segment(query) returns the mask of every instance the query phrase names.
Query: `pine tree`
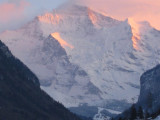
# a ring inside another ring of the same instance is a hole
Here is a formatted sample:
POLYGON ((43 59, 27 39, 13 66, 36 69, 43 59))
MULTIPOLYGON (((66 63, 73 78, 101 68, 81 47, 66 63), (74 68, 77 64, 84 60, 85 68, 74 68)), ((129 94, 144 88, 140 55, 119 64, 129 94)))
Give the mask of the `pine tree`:
POLYGON ((113 117, 109 120, 114 120, 113 117))
POLYGON ((130 112, 131 116, 130 114, 130 120, 135 120, 137 116, 137 114, 136 109, 134 103, 131 108, 131 114, 130 112))
POLYGON ((141 120, 142 118, 143 120, 144 116, 143 110, 141 106, 139 106, 138 112, 138 116, 141 120))
POLYGON ((146 119, 150 117, 150 115, 148 111, 146 111, 145 116, 146 119))
POLYGON ((121 116, 119 119, 120 120, 122 120, 121 116))

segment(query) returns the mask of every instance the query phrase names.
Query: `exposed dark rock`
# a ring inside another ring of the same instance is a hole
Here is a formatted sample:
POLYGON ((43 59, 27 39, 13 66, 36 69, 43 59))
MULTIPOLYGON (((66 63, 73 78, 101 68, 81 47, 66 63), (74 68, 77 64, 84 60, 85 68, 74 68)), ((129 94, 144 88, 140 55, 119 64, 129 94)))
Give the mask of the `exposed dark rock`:
POLYGON ((0 120, 80 120, 80 119, 69 111, 62 105, 55 101, 44 92, 40 89, 40 86, 38 78, 20 61, 14 57, 5 45, 0 41, 0 120))
MULTIPOLYGON (((149 117, 155 118, 156 117, 159 115, 160 115, 160 83, 160 65, 157 65, 157 66, 150 70, 149 70, 142 75, 140 79, 140 84, 141 86, 139 98, 137 103, 134 105, 137 112, 137 118, 138 116, 139 108, 143 109, 144 114, 143 115, 145 118, 146 119, 149 117)), ((120 119, 118 118, 125 119, 130 119, 130 118, 132 115, 132 107, 130 108, 122 113, 122 114, 117 116, 115 119, 120 119)))

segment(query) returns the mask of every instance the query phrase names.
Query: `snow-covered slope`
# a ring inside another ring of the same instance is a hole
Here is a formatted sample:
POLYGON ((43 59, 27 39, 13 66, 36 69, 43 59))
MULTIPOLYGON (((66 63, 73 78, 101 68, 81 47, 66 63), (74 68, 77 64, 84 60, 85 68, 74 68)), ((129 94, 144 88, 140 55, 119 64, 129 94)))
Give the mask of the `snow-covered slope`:
POLYGON ((0 39, 9 46, 13 54, 22 60, 40 79, 42 88, 55 99, 61 102, 68 107, 77 106, 81 103, 87 103, 91 105, 96 101, 95 105, 100 106, 102 101, 113 100, 126 100, 126 102, 132 102, 132 100, 137 99, 139 92, 139 79, 141 74, 146 70, 160 63, 160 32, 153 28, 146 22, 137 23, 130 19, 123 21, 119 21, 103 15, 85 7, 73 5, 64 8, 60 8, 44 15, 36 17, 35 19, 17 31, 6 31, 0 35, 0 39), (56 39, 60 44, 55 41, 56 39))
MULTIPOLYGON (((22 60, 40 79, 41 87, 43 89, 51 96, 58 101, 62 102, 65 106, 70 107, 77 106, 81 103, 88 103, 93 104, 96 99, 97 101, 101 100, 100 93, 101 91, 91 83, 90 77, 88 75, 80 66, 73 64, 69 61, 69 58, 65 50, 55 38, 50 35, 48 36, 50 37, 45 38, 38 33, 33 33, 38 31, 30 31, 30 29, 22 28, 23 29, 17 31, 11 32, 7 32, 7 34, 10 34, 10 38, 5 36, 6 32, 1 35, 5 38, 2 38, 16 56, 22 60)), ((31 28, 32 30, 32 27, 28 27, 31 28)))

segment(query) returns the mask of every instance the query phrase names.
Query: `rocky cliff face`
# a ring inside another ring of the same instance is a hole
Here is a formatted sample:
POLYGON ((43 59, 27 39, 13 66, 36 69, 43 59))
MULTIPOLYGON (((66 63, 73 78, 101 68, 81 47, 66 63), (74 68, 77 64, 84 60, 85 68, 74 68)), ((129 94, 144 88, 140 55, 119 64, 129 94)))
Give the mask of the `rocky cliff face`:
POLYGON ((70 112, 62 105, 56 102, 43 91, 40 88, 40 84, 38 79, 23 63, 13 56, 7 47, 0 41, 0 119, 3 120, 55 120, 79 120, 79 118, 74 115, 70 112))
POLYGON ((100 90, 91 83, 88 74, 82 68, 75 64, 71 63, 67 54, 65 50, 60 44, 57 40, 50 35, 49 37, 45 39, 42 48, 37 49, 33 54, 33 59, 35 64, 40 64, 45 66, 50 72, 50 79, 47 79, 41 80, 41 88, 45 90, 49 95, 54 96, 54 98, 59 100, 65 103, 68 103, 65 105, 71 106, 78 105, 78 103, 83 103, 84 101, 87 102, 94 103, 95 100, 100 100, 100 90), (57 90, 55 91, 53 93, 53 90, 57 90))
POLYGON ((149 70, 144 73, 143 74, 140 79, 140 86, 141 84, 140 94, 138 100, 139 101, 130 108, 121 114, 116 117, 116 119, 119 119, 121 117, 123 119, 131 119, 131 115, 132 116, 135 118, 137 117, 137 118, 139 117, 138 114, 140 106, 143 112, 144 113, 141 113, 143 117, 150 117, 154 118, 160 115, 160 100, 159 102, 160 96, 160 65, 158 65, 152 69, 149 70), (136 111, 135 110, 135 115, 133 116, 133 108, 133 106, 136 111))
POLYGON ((142 75, 140 80, 141 84, 140 96, 139 97, 138 104, 139 104, 144 108, 142 109, 147 110, 152 113, 155 112, 160 109, 160 100, 159 102, 160 96, 160 65, 157 65, 156 67, 146 72, 142 75))

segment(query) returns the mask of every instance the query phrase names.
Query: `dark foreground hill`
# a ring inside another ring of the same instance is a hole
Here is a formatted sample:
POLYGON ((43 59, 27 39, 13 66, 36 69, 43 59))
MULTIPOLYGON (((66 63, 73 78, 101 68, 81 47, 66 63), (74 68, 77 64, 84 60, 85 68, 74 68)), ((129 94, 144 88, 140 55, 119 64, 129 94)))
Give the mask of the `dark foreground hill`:
POLYGON ((0 41, 0 120, 79 120, 79 118, 70 112, 62 105, 55 101, 44 92, 40 89, 40 85, 38 80, 36 76, 20 61, 14 57, 5 45, 0 41))

